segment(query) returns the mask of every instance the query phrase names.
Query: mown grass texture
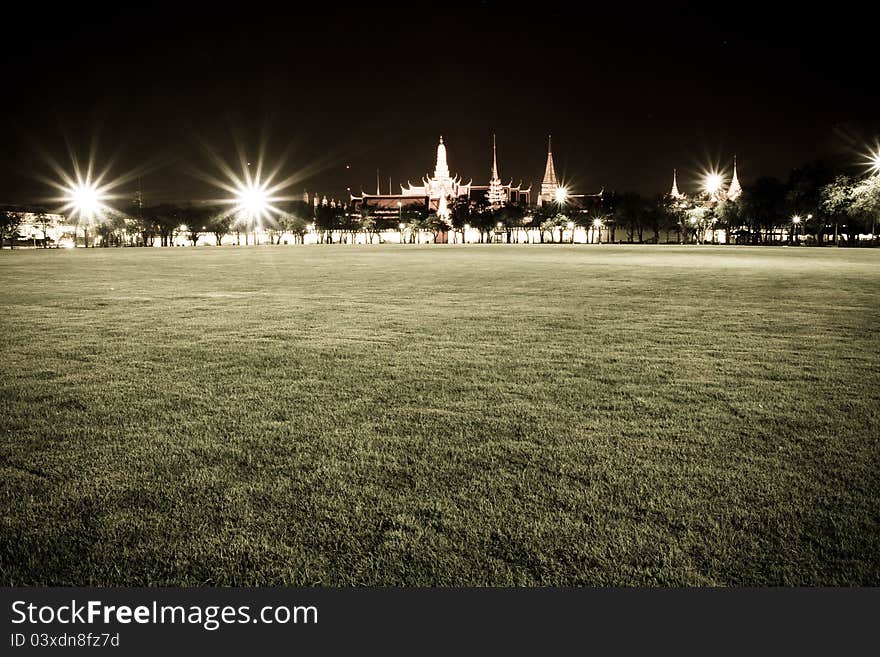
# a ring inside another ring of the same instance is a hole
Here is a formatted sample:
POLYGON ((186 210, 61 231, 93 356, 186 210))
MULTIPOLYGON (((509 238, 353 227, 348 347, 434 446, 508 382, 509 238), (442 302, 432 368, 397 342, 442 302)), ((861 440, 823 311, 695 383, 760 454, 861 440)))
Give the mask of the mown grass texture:
POLYGON ((880 306, 880 252, 872 250, 594 245, 334 246, 24 251, 0 253, 2 352, 0 356, 0 576, 6 585, 827 585, 880 584, 880 306))

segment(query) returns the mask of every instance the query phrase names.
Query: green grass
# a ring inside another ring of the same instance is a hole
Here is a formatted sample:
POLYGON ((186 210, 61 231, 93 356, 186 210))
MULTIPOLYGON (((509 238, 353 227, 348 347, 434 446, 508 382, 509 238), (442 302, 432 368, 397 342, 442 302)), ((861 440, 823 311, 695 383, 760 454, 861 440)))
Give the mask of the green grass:
POLYGON ((880 584, 880 250, 758 248, 476 245, 463 247, 295 247, 87 250, 0 253, 2 351, 0 355, 0 583, 76 585, 466 585, 823 585, 880 584))

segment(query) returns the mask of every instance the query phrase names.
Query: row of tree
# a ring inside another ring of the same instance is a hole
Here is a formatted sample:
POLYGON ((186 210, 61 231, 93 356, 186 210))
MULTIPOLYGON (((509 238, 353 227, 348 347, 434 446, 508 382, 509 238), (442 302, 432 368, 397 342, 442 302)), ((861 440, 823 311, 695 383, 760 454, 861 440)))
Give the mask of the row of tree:
MULTIPOLYGON (((138 205, 106 215, 96 222, 80 222, 85 245, 99 243, 103 246, 171 246, 182 233, 194 246, 203 235, 212 235, 218 244, 231 234, 238 244, 256 243, 256 230, 267 236, 269 243, 302 242, 311 230, 321 243, 354 242, 359 234, 372 243, 389 231, 400 231, 400 241, 437 240, 442 233, 459 233, 463 242, 466 227, 478 232, 480 242, 496 241, 519 242, 518 231, 536 231, 542 243, 573 239, 575 227, 586 229, 594 241, 642 243, 673 242, 699 242, 721 238, 726 243, 766 244, 787 241, 850 243, 867 234, 873 243, 880 211, 880 173, 854 178, 825 163, 816 163, 792 171, 786 182, 769 176, 756 179, 735 199, 703 193, 688 197, 672 197, 668 194, 648 197, 635 193, 608 192, 594 197, 571 198, 568 202, 551 202, 534 209, 516 203, 494 208, 485 201, 453 203, 448 222, 423 207, 401 207, 399 212, 388 214, 368 207, 356 209, 336 203, 314 206, 299 200, 280 205, 281 212, 261 218, 238 216, 221 207, 202 205, 138 205)), ((0 211, 0 243, 15 244, 22 219, 20 212, 0 211)), ((42 229, 42 245, 48 245, 49 215, 38 212, 36 222, 42 229)))

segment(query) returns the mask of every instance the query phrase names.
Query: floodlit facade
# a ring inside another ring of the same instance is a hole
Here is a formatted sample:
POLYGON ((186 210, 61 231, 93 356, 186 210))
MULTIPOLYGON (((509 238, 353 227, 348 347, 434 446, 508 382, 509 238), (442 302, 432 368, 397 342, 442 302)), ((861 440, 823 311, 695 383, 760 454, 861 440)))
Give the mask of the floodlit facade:
POLYGON ((62 247, 67 248, 75 246, 77 234, 77 226, 69 222, 67 217, 63 214, 50 212, 42 208, 17 206, 2 206, 0 210, 17 215, 20 221, 15 242, 18 247, 34 246, 62 247))
POLYGON ((464 202, 475 205, 486 205, 490 207, 499 207, 510 203, 529 205, 531 200, 531 188, 523 186, 521 182, 514 187, 512 179, 507 183, 502 182, 499 173, 496 142, 493 134, 493 147, 491 175, 487 185, 473 184, 472 178, 465 182, 461 176, 452 174, 448 162, 447 147, 441 135, 437 146, 434 173, 423 177, 420 185, 414 185, 408 181, 406 185, 400 185, 400 194, 382 194, 377 190, 376 194, 364 193, 350 196, 350 209, 354 212, 371 212, 377 216, 391 218, 396 214, 403 221, 408 210, 416 209, 440 215, 447 215, 455 204, 464 202))

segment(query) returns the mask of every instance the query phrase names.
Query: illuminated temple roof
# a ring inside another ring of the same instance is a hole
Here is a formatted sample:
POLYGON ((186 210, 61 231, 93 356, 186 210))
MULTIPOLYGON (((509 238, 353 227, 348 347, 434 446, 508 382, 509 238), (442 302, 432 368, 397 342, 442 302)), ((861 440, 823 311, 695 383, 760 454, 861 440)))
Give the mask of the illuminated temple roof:
POLYGON ((441 212, 445 201, 447 208, 455 201, 466 201, 476 204, 487 202, 496 206, 508 203, 530 203, 531 187, 523 188, 522 183, 514 187, 512 180, 505 185, 501 180, 498 172, 497 153, 493 134, 493 157, 491 175, 488 185, 473 185, 471 180, 463 184, 459 175, 453 176, 450 171, 446 144, 441 136, 437 145, 435 165, 433 175, 423 177, 422 184, 417 186, 410 183, 401 186, 400 194, 380 194, 377 185, 377 194, 362 192, 360 196, 351 195, 352 208, 373 208, 381 213, 396 212, 403 208, 422 207, 430 211, 441 212))

